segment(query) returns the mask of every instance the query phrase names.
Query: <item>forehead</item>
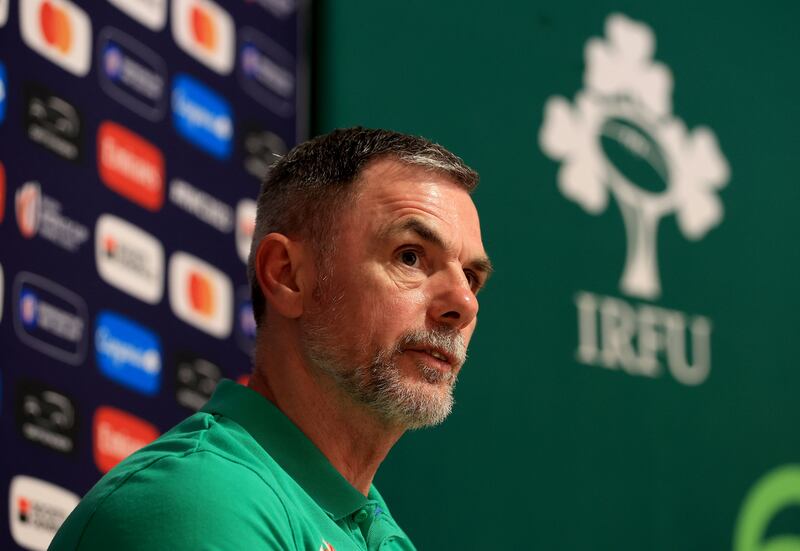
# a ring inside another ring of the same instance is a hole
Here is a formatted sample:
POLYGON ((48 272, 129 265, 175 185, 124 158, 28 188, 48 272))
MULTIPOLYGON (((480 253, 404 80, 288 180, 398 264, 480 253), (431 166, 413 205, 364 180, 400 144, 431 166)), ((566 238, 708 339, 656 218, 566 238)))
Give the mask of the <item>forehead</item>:
POLYGON ((424 220, 456 244, 470 247, 470 253, 483 252, 478 213, 468 192, 453 180, 441 173, 403 164, 391 159, 374 161, 365 168, 360 176, 352 211, 351 221, 356 226, 378 231, 402 219, 413 216, 424 220))

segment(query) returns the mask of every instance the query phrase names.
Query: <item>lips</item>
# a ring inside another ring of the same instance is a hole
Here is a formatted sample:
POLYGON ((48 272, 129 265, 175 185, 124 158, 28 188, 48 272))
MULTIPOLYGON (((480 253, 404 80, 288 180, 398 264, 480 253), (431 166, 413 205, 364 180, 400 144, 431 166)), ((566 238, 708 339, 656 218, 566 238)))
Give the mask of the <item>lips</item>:
POLYGON ((444 363, 451 367, 455 366, 457 363, 454 357, 445 351, 441 349, 426 348, 424 349, 407 349, 410 351, 422 354, 429 356, 437 361, 437 363, 444 363))
POLYGON ((412 330, 402 336, 399 340, 396 350, 402 353, 410 353, 432 370, 439 371, 442 376, 454 377, 461 367, 466 359, 466 347, 463 336, 450 328, 438 328, 412 330))

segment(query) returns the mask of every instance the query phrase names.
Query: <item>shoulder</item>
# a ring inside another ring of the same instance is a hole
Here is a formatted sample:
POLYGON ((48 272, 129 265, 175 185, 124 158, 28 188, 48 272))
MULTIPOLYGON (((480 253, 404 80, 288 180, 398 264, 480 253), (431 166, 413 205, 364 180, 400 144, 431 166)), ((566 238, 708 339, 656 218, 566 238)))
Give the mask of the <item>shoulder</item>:
POLYGON ((282 497, 264 474, 230 456, 214 451, 200 448, 182 454, 151 457, 102 482, 92 489, 67 521, 54 542, 53 549, 105 549, 114 546, 116 551, 127 549, 195 549, 199 548, 240 549, 261 547, 270 542, 278 549, 293 549, 295 540, 293 528, 282 497))

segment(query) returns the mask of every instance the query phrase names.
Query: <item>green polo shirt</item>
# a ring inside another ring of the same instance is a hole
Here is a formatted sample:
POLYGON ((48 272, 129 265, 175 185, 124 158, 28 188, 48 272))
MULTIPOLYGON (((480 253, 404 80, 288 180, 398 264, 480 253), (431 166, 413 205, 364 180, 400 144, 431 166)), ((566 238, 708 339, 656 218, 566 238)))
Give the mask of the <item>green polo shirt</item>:
POLYGON ((116 466, 92 488, 62 526, 51 544, 50 550, 229 550, 275 549, 321 551, 380 550, 411 550, 415 547, 391 517, 386 504, 373 486, 366 497, 349 484, 310 440, 268 400, 252 390, 230 381, 222 381, 207 406, 116 466))

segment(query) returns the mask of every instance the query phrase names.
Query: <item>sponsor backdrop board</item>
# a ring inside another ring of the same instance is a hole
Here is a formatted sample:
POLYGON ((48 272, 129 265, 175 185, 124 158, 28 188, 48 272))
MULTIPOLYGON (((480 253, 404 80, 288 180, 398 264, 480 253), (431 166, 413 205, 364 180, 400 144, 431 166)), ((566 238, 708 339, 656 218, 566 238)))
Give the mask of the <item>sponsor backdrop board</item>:
POLYGON ((696 550, 795 549, 800 541, 800 371, 797 359, 798 283, 800 279, 797 165, 800 115, 797 99, 798 4, 781 3, 781 9, 723 2, 670 3, 566 0, 562 2, 413 2, 388 8, 378 2, 332 2, 320 6, 318 131, 359 123, 425 134, 458 152, 483 174, 476 196, 485 242, 498 271, 482 294, 478 328, 456 394, 456 412, 441 428, 408 434, 391 453, 377 480, 396 517, 421 549, 696 550))
POLYGON ((0 0, 0 399, 3 450, 1 502, 10 506, 0 528, 0 548, 45 549, 58 525, 102 473, 203 405, 221 377, 238 379, 248 374, 254 325, 245 274, 259 183, 271 161, 307 136, 307 58, 305 50, 307 15, 294 0, 257 0, 230 2, 206 0, 108 0, 92 2, 72 0, 0 0))

